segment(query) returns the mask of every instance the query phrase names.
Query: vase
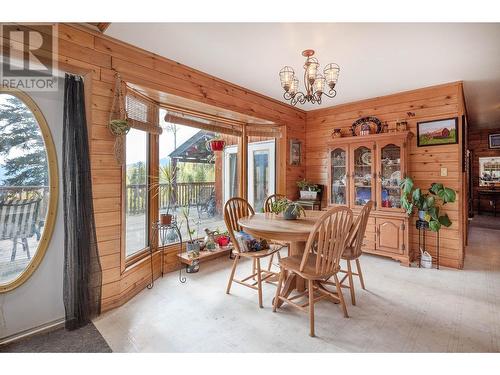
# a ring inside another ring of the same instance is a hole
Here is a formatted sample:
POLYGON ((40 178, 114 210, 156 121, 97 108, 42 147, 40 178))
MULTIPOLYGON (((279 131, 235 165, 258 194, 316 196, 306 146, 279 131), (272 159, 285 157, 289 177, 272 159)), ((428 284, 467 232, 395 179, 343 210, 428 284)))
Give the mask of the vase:
POLYGON ((172 221, 172 215, 170 214, 161 214, 160 217, 160 221, 161 225, 170 225, 172 221))
POLYGON ((418 214, 419 220, 424 221, 425 221, 425 217, 426 211, 424 211, 420 210, 419 212, 418 210, 418 214))
POLYGON ((336 139, 337 138, 341 138, 342 136, 341 130, 340 128, 336 128, 336 130, 335 128, 332 134, 332 138, 336 139))
POLYGON ((283 213, 283 215, 284 219, 289 220, 296 220, 297 218, 297 214, 293 212, 295 208, 294 206, 289 206, 283 213))

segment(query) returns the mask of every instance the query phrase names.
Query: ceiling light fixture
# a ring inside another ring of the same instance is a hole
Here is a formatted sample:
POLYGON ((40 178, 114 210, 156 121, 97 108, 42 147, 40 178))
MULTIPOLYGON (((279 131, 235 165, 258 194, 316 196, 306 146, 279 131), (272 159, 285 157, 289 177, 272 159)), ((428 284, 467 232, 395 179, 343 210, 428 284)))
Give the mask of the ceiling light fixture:
POLYGON ((307 102, 321 104, 323 94, 330 98, 335 97, 337 93, 335 89, 339 74, 340 68, 337 64, 333 63, 327 64, 323 71, 323 75, 319 73, 319 61, 313 56, 315 52, 311 49, 307 49, 301 53, 306 59, 304 66, 304 85, 307 93, 299 92, 299 80, 295 77, 295 73, 292 67, 286 66, 280 70, 279 74, 282 88, 285 90, 283 97, 287 100, 294 106, 298 103, 303 104, 307 102), (325 85, 328 85, 329 90, 325 93, 325 85))

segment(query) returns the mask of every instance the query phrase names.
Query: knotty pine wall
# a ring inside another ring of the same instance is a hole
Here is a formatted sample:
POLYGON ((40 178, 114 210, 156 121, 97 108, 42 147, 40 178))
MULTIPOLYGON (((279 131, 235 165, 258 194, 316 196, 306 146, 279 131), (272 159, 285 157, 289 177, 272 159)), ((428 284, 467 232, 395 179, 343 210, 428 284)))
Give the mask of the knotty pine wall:
MULTIPOLYGON (((352 123, 359 118, 371 115, 389 123, 389 128, 394 127, 397 120, 407 119, 411 131, 416 134, 416 122, 454 117, 459 117, 459 126, 461 130, 461 116, 464 110, 461 82, 457 82, 405 92, 307 112, 306 133, 306 179, 328 186, 328 141, 334 128, 342 128, 346 135, 352 123), (415 117, 409 117, 407 112, 413 112, 415 117)), ((446 205, 446 211, 453 222, 452 227, 441 230, 441 264, 449 267, 463 268, 463 216, 461 212, 462 198, 461 144, 417 148, 415 135, 411 141, 409 152, 409 174, 420 188, 428 188, 432 182, 441 182, 458 192, 457 202, 446 205), (448 167, 448 177, 440 177, 440 167, 448 167)), ((411 247, 418 249, 418 234, 414 227, 413 218, 410 234, 411 247)), ((326 204, 326 193, 324 196, 324 204, 326 204)), ((435 249, 431 245, 431 253, 435 249)))
MULTIPOLYGON (((58 24, 58 60, 61 70, 85 75, 90 143, 94 206, 98 246, 103 272, 102 310, 105 311, 123 304, 146 286, 150 277, 150 257, 145 258, 126 269, 122 246, 122 170, 115 160, 113 153, 114 140, 106 127, 112 103, 115 71, 120 72, 123 80, 185 98, 191 99, 280 124, 286 126, 287 137, 305 140, 305 112, 259 94, 104 35, 74 24, 58 24)), ((295 193, 295 181, 305 175, 304 166, 292 167, 287 164, 287 169, 280 172, 286 173, 287 192, 292 198, 295 193)), ((165 257, 165 270, 174 270, 178 265, 175 254, 178 249, 172 248, 165 257)), ((154 258, 155 278, 160 272, 160 259, 157 253, 154 258)), ((20 30, 37 27, 19 25, 20 30)), ((9 43, 9 39, 3 39, 1 43, 9 43)), ((50 51, 41 51, 48 56, 50 51)))
MULTIPOLYGON (((479 157, 500 157, 500 149, 489 149, 488 134, 500 133, 500 128, 494 129, 483 129, 475 130, 469 129, 468 136, 468 148, 471 152, 472 162, 472 167, 473 197, 473 207, 476 212, 477 209, 477 191, 479 184, 479 157)), ((484 209, 490 210, 492 208, 484 204, 484 209)), ((481 208, 483 210, 483 204, 481 208)))

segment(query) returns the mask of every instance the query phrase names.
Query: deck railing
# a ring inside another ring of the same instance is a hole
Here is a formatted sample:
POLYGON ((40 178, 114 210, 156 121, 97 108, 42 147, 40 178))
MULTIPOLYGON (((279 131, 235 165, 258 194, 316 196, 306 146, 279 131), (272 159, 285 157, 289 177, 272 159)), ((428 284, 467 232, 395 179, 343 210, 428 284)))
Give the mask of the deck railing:
MULTIPOLYGON (((186 183, 177 183, 174 195, 170 201, 170 205, 171 209, 181 206, 195 206, 209 199, 210 193, 215 187, 215 182, 190 182, 186 183)), ((126 208, 127 214, 137 214, 146 212, 146 206, 148 190, 147 185, 143 184, 128 184, 126 188, 127 203, 126 208)), ((170 189, 168 189, 168 184, 164 183, 159 186, 158 196, 160 209, 166 209, 168 206, 170 189)))
POLYGON ((35 198, 37 197, 41 199, 38 214, 38 221, 43 222, 45 218, 47 212, 49 200, 49 186, 0 186, 0 201, 14 199, 21 199, 19 200, 35 198))

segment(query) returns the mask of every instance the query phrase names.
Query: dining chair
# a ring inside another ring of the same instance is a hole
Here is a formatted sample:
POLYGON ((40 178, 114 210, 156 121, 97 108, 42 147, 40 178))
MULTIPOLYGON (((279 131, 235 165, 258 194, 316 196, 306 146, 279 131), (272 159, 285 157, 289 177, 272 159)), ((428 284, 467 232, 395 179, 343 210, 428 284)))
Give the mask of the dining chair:
POLYGON ((348 207, 335 207, 324 213, 315 224, 308 238, 303 255, 298 255, 282 258, 280 262, 281 270, 276 295, 274 301, 273 312, 277 310, 280 301, 287 302, 303 311, 309 311, 310 327, 310 336, 315 337, 314 322, 314 304, 321 299, 329 299, 341 305, 346 319, 348 314, 340 283, 337 275, 340 270, 340 259, 346 245, 352 223, 353 213, 348 207), (307 281, 307 290, 290 297, 280 295, 284 279, 288 273, 293 273, 307 281), (321 282, 329 280, 332 276, 335 280, 336 292, 331 291, 321 282), (308 300, 301 304, 294 301, 308 294, 308 300))
MULTIPOLYGON (((269 213, 273 212, 272 211, 272 204, 278 200, 286 198, 286 196, 281 194, 274 194, 269 196, 265 199, 264 206, 264 212, 269 213)), ((273 253, 270 257, 268 267, 268 271, 270 271, 273 264, 274 256, 276 254, 278 261, 278 263, 281 258, 281 255, 279 251, 275 253, 273 253)), ((273 245, 279 246, 281 251, 281 248, 283 248, 287 246, 287 244, 281 242, 275 241, 273 241, 273 245)))
POLYGON ((373 201, 369 200, 364 206, 356 220, 352 225, 347 242, 347 245, 342 255, 342 259, 346 261, 347 269, 339 271, 346 274, 340 281, 342 287, 349 289, 351 298, 352 305, 356 305, 353 277, 358 275, 362 289, 365 289, 365 286, 359 259, 362 254, 361 246, 362 246, 370 213, 373 206, 373 201), (355 261, 357 272, 353 272, 352 269, 351 261, 355 261), (349 284, 345 286, 344 282, 348 280, 349 284))
POLYGON ((240 244, 234 233, 243 230, 237 221, 241 218, 255 214, 254 210, 250 204, 244 199, 236 197, 228 200, 224 207, 224 217, 225 223, 233 244, 235 256, 228 283, 226 293, 229 294, 233 282, 234 282, 258 291, 259 306, 263 309, 262 292, 262 283, 273 276, 277 276, 276 272, 269 271, 261 269, 260 260, 273 254, 279 250, 279 247, 272 246, 268 249, 259 251, 245 252, 240 248, 240 244), (252 274, 240 280, 234 278, 235 272, 240 258, 248 258, 252 259, 252 274))

